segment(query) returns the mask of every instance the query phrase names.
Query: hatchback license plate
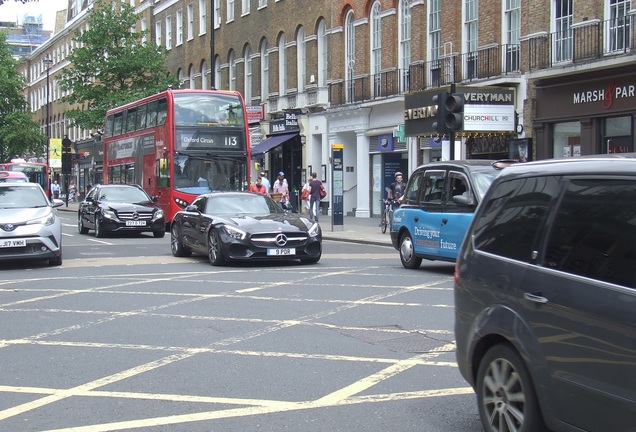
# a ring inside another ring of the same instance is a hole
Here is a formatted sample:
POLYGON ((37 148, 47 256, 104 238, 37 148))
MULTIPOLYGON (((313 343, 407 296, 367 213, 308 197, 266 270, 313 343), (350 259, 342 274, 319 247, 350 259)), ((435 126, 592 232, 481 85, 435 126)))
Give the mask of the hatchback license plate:
POLYGON ((15 240, 0 240, 0 248, 21 247, 27 246, 26 245, 26 239, 17 239, 15 240))
POLYGON ((295 255, 295 248, 278 248, 274 249, 268 249, 267 251, 267 255, 270 256, 278 256, 295 255))
POLYGON ((126 221, 126 226, 146 226, 146 221, 142 221, 136 220, 138 221, 132 220, 128 220, 130 221, 126 221))

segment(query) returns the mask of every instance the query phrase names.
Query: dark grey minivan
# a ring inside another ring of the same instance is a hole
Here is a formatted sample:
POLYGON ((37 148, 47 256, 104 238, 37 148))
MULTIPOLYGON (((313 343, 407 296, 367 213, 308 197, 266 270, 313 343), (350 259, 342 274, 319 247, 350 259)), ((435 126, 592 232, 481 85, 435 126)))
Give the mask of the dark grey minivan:
POLYGON ((481 422, 487 432, 583 431, 604 432, 636 431, 636 159, 603 158, 599 157, 526 163, 505 168, 491 186, 477 210, 465 237, 456 262, 455 289, 457 361, 462 374, 476 391, 481 422))

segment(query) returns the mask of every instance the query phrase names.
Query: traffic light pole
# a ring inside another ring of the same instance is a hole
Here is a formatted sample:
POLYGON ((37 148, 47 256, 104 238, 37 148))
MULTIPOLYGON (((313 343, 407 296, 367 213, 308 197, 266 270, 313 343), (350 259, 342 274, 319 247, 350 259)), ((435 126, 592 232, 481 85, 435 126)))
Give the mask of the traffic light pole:
MULTIPOLYGON (((449 131, 450 148, 449 155, 450 161, 455 160, 455 130, 451 128, 449 131)), ((456 85, 457 84, 453 83, 450 86, 450 94, 453 95, 456 91, 456 85)))

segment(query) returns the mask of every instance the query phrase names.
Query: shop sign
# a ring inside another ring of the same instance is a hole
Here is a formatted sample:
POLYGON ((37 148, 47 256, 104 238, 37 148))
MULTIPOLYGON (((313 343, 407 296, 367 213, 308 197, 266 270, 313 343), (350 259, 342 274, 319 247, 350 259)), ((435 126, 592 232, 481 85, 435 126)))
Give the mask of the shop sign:
POLYGON ((475 105, 465 104, 464 109, 464 131, 514 131, 515 127, 515 114, 513 105, 475 105))
POLYGON ((248 119, 248 123, 254 123, 259 122, 264 119, 264 110, 262 105, 254 105, 250 106, 246 106, 247 115, 248 119))
POLYGON ((282 119, 272 120, 270 123, 270 135, 273 134, 287 133, 296 132, 300 132, 300 129, 297 117, 295 113, 285 113, 285 117, 282 119))

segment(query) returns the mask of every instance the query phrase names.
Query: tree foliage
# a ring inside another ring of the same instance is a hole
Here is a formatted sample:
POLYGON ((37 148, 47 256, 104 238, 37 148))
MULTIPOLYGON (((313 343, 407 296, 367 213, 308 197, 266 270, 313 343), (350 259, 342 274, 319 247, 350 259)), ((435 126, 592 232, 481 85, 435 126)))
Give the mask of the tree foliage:
POLYGON ((178 85, 178 77, 169 75, 165 64, 167 56, 166 50, 152 41, 141 42, 144 33, 135 31, 135 26, 140 17, 126 1, 119 4, 98 0, 90 11, 87 19, 88 29, 76 31, 74 38, 76 47, 67 58, 71 65, 63 70, 60 83, 62 89, 71 92, 63 100, 83 107, 67 112, 67 117, 85 129, 96 129, 103 126, 106 110, 178 85))
POLYGON ((6 40, 6 34, 0 31, 0 161, 6 161, 15 156, 27 156, 33 154, 42 154, 46 138, 41 134, 39 124, 32 120, 27 101, 23 93, 25 86, 25 78, 18 70, 19 62, 13 58, 6 40))

